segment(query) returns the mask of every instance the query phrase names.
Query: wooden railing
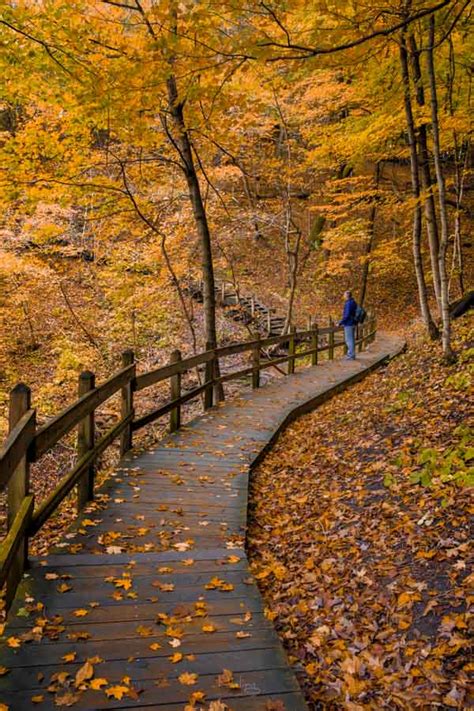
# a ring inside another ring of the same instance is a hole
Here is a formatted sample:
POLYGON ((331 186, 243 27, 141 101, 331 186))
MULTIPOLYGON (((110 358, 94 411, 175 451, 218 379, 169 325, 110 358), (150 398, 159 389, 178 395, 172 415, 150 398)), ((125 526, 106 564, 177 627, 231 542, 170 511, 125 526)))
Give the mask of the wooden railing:
MULTIPOLYGON (((123 456, 132 446, 133 432, 165 415, 169 415, 169 428, 172 433, 180 427, 182 405, 201 395, 205 410, 220 400, 224 383, 250 375, 253 389, 260 387, 260 371, 288 362, 287 374, 294 374, 297 359, 309 358, 312 366, 317 366, 319 354, 327 351, 328 359, 334 358, 336 348, 345 348, 344 341, 336 336, 343 331, 330 320, 328 327, 320 328, 315 324, 305 332, 291 329, 288 334, 238 343, 207 350, 183 360, 179 351, 173 351, 169 364, 142 374, 137 374, 132 350, 122 353, 122 369, 99 386, 95 385, 94 373, 87 371, 80 374, 76 401, 40 428, 36 424, 36 411, 31 405, 31 391, 24 383, 17 384, 10 393, 9 434, 0 453, 0 490, 7 489, 7 534, 0 547, 0 588, 6 584, 6 605, 10 604, 28 561, 28 539, 36 534, 73 488, 77 487, 77 512, 94 498, 95 465, 98 458, 110 444, 120 437, 120 452, 123 456), (77 428, 77 456, 75 466, 46 498, 36 506, 30 490, 30 464, 38 461, 64 437, 77 428), (169 402, 136 419, 134 409, 134 393, 169 379, 169 402), (95 410, 120 390, 121 396, 121 419, 99 439, 95 435, 95 410), (247 352, 251 354, 251 364, 243 369, 221 375, 220 363, 227 357, 247 352), (182 392, 181 376, 199 366, 204 366, 204 382, 191 390, 182 392), (262 357, 263 350, 284 345, 288 353, 274 357, 262 357)), ((358 329, 356 343, 359 350, 375 338, 376 326, 375 317, 371 316, 358 329)))

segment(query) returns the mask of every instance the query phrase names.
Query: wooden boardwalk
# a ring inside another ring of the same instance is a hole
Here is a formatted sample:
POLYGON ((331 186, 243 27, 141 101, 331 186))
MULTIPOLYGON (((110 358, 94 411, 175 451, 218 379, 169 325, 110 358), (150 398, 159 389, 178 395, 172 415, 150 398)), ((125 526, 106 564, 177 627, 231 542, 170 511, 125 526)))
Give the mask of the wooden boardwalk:
MULTIPOLYGON (((244 545, 245 541, 249 471, 284 425, 295 416, 316 406, 331 394, 360 378, 403 347, 399 339, 382 334, 355 362, 335 360, 276 381, 212 409, 161 442, 155 449, 138 455, 132 451, 100 492, 96 502, 87 508, 60 547, 43 559, 36 559, 22 583, 10 613, 6 636, 17 648, 3 645, 0 663, 10 671, 0 677, 0 701, 13 711, 65 708, 86 709, 183 709, 187 704, 207 708, 212 700, 221 700, 234 710, 274 709, 301 710, 307 707, 272 624, 265 618, 263 601, 249 571, 244 545)), ((216 703, 216 711, 226 708, 216 703)))

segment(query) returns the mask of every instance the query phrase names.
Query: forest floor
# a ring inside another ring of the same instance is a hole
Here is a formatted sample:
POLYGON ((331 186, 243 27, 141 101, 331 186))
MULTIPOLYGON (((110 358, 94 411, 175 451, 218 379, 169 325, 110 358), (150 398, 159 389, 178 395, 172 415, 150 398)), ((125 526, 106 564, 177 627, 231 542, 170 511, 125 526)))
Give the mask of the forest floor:
POLYGON ((472 428, 468 427, 469 399, 474 351, 468 316, 455 325, 455 344, 460 356, 457 365, 442 365, 439 347, 419 337, 408 343, 407 353, 289 427, 253 475, 249 540, 252 567, 266 601, 268 617, 273 620, 298 674, 311 709, 381 709, 474 708, 467 692, 467 679, 474 666, 468 659, 469 588, 473 581, 469 559, 469 516, 472 511, 472 428))

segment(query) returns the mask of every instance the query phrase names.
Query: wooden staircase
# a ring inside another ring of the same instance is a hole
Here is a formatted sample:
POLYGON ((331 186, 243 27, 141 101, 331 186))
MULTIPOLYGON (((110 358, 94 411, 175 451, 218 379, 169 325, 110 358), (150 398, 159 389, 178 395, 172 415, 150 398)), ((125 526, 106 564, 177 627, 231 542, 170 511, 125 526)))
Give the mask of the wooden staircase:
MULTIPOLYGON (((275 309, 266 306, 260 302, 253 296, 241 295, 237 293, 233 284, 224 280, 217 279, 215 283, 216 303, 226 309, 226 314, 235 321, 251 326, 261 335, 266 337, 282 334, 285 322, 284 316, 277 314, 275 309)), ((192 281, 187 285, 186 290, 200 304, 203 300, 203 282, 192 281)))

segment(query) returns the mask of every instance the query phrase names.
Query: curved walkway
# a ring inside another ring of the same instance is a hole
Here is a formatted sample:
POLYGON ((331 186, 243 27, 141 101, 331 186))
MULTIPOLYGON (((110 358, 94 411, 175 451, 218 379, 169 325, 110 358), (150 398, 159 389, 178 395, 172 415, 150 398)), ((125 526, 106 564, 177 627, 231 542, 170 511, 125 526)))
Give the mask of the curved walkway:
MULTIPOLYGON (((218 406, 166 438, 153 451, 129 454, 59 548, 43 559, 36 559, 22 584, 10 614, 0 662, 9 672, 0 677, 0 701, 14 711, 66 708, 85 709, 120 708, 178 710, 188 704, 208 708, 213 699, 224 701, 234 711, 266 709, 299 711, 307 708, 273 627, 264 614, 263 601, 250 574, 244 548, 249 474, 277 434, 288 422, 363 376, 403 349, 401 339, 383 334, 354 362, 337 360, 306 369, 218 406)), ((225 706, 215 703, 212 711, 224 711, 225 706)))

